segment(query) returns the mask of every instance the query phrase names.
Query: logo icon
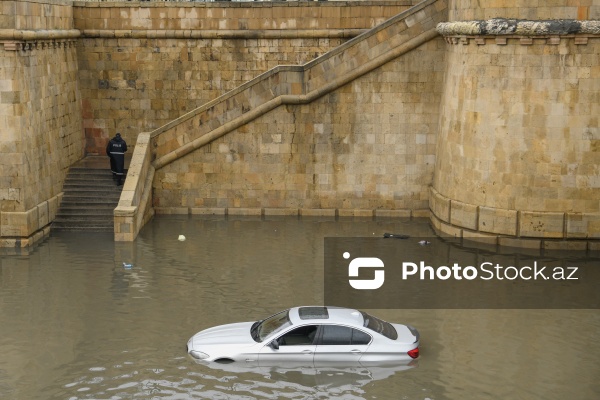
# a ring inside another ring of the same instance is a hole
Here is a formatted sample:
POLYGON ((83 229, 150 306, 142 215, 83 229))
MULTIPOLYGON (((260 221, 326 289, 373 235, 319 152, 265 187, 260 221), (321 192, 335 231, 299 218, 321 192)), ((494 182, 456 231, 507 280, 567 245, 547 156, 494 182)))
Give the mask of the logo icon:
MULTIPOLYGON (((381 259, 374 257, 358 257, 349 262, 348 271, 349 277, 358 277, 360 268, 378 268, 374 270, 374 279, 349 279, 349 283, 354 289, 365 290, 372 290, 380 288, 384 283, 385 279, 383 267, 384 269, 384 264, 381 259)), ((342 255, 346 259, 350 259, 350 254, 346 252, 342 255)))

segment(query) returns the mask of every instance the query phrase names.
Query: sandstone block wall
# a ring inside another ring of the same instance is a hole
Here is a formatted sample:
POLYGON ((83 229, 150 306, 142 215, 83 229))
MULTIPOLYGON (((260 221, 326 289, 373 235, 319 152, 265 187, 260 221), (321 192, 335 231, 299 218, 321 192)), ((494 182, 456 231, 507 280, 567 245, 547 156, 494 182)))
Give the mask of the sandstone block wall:
POLYGON ((65 0, 5 0, 0 3, 0 29, 35 30, 44 30, 73 29, 74 24, 72 2, 65 0))
MULTIPOLYGON (((513 236, 528 241, 527 246, 548 248, 557 246, 553 239, 600 239, 600 164, 598 117, 600 110, 600 37, 597 22, 573 23, 570 30, 521 21, 518 29, 500 29, 502 21, 491 21, 485 33, 476 32, 468 23, 451 24, 456 30, 446 30, 448 47, 444 94, 442 98, 436 167, 430 199, 433 225, 448 234, 509 245, 519 244, 506 236, 513 236)), ((499 8, 480 8, 461 2, 451 2, 452 18, 484 18, 489 14, 517 19, 530 16, 528 9, 518 8, 515 1, 494 2, 499 8)), ((530 7, 536 18, 570 18, 574 20, 586 18, 597 12, 599 3, 590 1, 565 2, 547 7, 530 7)), ((583 240, 578 244, 584 250, 588 244, 583 240)))
POLYGON ((530 20, 578 19, 581 20, 596 19, 600 19, 600 2, 597 0, 490 0, 486 1, 474 0, 450 0, 448 20, 453 21, 484 20, 495 18, 512 18, 530 20))
POLYGON ((339 209, 342 214, 354 215, 360 210, 372 216, 375 210, 420 210, 428 207, 428 186, 432 179, 435 151, 439 98, 442 85, 445 43, 439 38, 310 104, 280 107, 190 154, 158 170, 154 182, 154 204, 158 212, 194 212, 203 208, 223 213, 225 209, 252 209, 271 213, 272 209, 286 210, 296 215, 304 209, 339 209))
POLYGON ((92 3, 76 2, 74 9, 75 26, 85 37, 79 42, 78 57, 87 153, 102 153, 108 139, 119 131, 132 146, 139 132, 154 130, 276 66, 302 64, 323 54, 364 30, 371 28, 410 7, 412 1, 376 2, 352 2, 345 7, 341 4, 291 2, 233 3, 105 2, 92 3))
POLYGON ((274 70, 223 96, 154 133, 157 158, 155 162, 154 205, 158 212, 196 212, 200 210, 235 213, 259 213, 302 214, 323 209, 344 215, 373 216, 379 210, 402 212, 427 208, 427 190, 435 157, 433 152, 442 76, 444 42, 436 38, 435 23, 445 18, 445 2, 432 0, 423 3, 419 8, 398 16, 365 35, 357 38, 307 65, 274 70), (218 134, 224 137, 206 142, 204 138, 218 134))
POLYGON ((60 1, 26 1, 2 1, 0 53, 0 124, 2 128, 0 139, 0 232, 3 246, 25 246, 40 238, 54 218, 68 167, 83 156, 83 136, 77 70, 77 58, 72 29, 73 23, 71 3, 60 1), (10 13, 11 19, 7 20, 4 13, 10 13))
POLYGON ((134 145, 139 132, 153 130, 167 123, 248 81, 263 72, 280 64, 301 64, 341 44, 343 39, 335 38, 279 39, 129 39, 81 39, 79 47, 80 77, 87 153, 102 153, 109 137, 120 131, 129 144, 134 145))

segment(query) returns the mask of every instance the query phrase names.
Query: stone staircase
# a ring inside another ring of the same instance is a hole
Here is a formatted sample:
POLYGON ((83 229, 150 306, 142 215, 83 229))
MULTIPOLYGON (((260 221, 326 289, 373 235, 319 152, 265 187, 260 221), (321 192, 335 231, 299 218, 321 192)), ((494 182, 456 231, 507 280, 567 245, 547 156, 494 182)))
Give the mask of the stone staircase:
MULTIPOLYGON (((55 219, 52 225, 52 230, 69 231, 112 232, 114 223, 113 212, 117 206, 123 186, 117 186, 108 167, 108 159, 104 157, 88 157, 70 168, 63 187, 63 197, 55 219)), ((121 180, 124 184, 125 179, 121 180)))

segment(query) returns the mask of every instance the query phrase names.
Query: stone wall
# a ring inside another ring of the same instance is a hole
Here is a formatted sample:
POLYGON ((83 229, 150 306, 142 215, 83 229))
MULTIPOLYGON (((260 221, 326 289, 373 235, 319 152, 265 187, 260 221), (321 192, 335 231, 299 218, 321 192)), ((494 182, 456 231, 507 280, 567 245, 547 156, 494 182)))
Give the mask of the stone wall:
POLYGON ((73 31, 72 7, 69 1, 6 1, 1 3, 0 29, 0 122, 2 129, 0 145, 0 232, 3 247, 26 246, 42 237, 54 218, 68 167, 83 156, 83 140, 80 101, 77 77, 77 61, 75 41, 77 33, 73 31))
POLYGON ((158 212, 202 212, 231 213, 240 212, 305 214, 317 211, 342 215, 411 215, 410 211, 428 209, 428 186, 432 180, 435 152, 439 99, 442 86, 445 42, 438 38, 325 96, 307 105, 280 107, 190 154, 158 170, 154 180, 154 206, 158 212))
POLYGON ((290 2, 229 3, 110 2, 88 3, 76 2, 74 10, 75 27, 85 36, 79 43, 78 54, 87 154, 102 153, 108 139, 119 131, 129 144, 135 144, 138 132, 154 130, 278 65, 295 65, 305 63, 338 46, 343 42, 401 12, 411 5, 412 1, 363 1, 350 3, 290 2))
POLYGON ((277 67, 193 111, 150 133, 151 140, 143 145, 138 143, 119 206, 115 211, 115 240, 134 240, 146 213, 144 206, 150 182, 154 185, 152 197, 157 212, 290 215, 391 216, 428 216, 426 197, 434 159, 433 153, 443 64, 443 45, 434 27, 446 18, 446 2, 442 0, 427 0, 305 65, 277 67))
POLYGON ((0 29, 35 30, 58 30, 73 29, 73 15, 72 2, 65 0, 3 0, 0 4, 0 29))
POLYGON ((496 18, 512 18, 528 20, 578 19, 583 20, 600 19, 600 2, 597 0, 487 0, 483 1, 479 0, 451 0, 449 6, 448 21, 486 20, 496 18))
MULTIPOLYGON (((446 75, 437 152, 437 161, 430 201, 434 225, 447 234, 508 245, 553 248, 557 247, 587 249, 586 239, 600 239, 600 161, 598 119, 600 108, 600 24, 596 21, 565 20, 560 23, 495 19, 497 20, 451 23, 440 26, 439 31, 445 34, 448 45, 446 75), (579 239, 579 242, 558 242, 554 239, 579 239)), ((557 7, 559 15, 577 17, 577 7, 557 7)), ((539 16, 544 17, 543 8, 538 8, 539 16)), ((585 8, 595 10, 591 2, 585 8)), ((523 17, 517 13, 513 17, 523 17)))

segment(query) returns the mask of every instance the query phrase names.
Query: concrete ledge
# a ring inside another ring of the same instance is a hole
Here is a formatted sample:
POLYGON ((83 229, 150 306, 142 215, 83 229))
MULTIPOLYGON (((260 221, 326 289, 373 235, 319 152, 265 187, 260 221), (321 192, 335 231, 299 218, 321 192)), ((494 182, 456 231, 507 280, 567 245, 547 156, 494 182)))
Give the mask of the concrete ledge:
POLYGON ((412 213, 411 210, 384 210, 378 209, 374 211, 374 213, 376 218, 410 218, 412 213))
POLYGON ((348 217, 369 218, 373 218, 374 214, 373 210, 368 210, 338 209, 338 213, 337 213, 339 217, 348 217))
POLYGON ((566 234, 567 238, 591 238, 600 239, 600 214, 582 213, 567 213, 566 224, 566 234))
POLYGON ((499 237, 498 244, 501 246, 519 248, 540 249, 541 247, 542 241, 538 239, 509 238, 507 237, 499 237))
MULTIPOLYGON (((507 210, 479 207, 479 212, 484 211, 484 217, 479 216, 479 220, 490 221, 495 222, 485 226, 503 227, 499 231, 507 231, 506 227, 514 223, 515 229, 509 232, 518 232, 516 228, 517 221, 521 221, 528 228, 520 231, 530 236, 506 235, 469 229, 443 221, 432 212, 430 218, 431 225, 439 235, 453 237, 459 239, 464 243, 472 242, 492 246, 527 249, 569 251, 587 251, 600 250, 600 240, 588 240, 596 238, 592 237, 578 240, 563 236, 562 230, 564 223, 565 213, 550 213, 526 211, 507 210), (501 221, 504 215, 510 223, 506 224, 502 223, 498 224, 494 221, 501 221), (550 231, 544 232, 543 227, 550 227, 550 231), (517 218, 517 214, 525 217, 517 218)), ((595 216, 589 219, 595 222, 595 216)), ((578 222, 581 218, 572 218, 578 222)))
POLYGON ((479 207, 478 226, 478 230, 484 232, 517 236, 517 210, 508 210, 486 207, 479 207))
POLYGON ((154 207, 155 213, 159 215, 180 215, 189 214, 189 208, 185 207, 154 207))
POLYGON ((447 198, 438 192, 434 188, 430 188, 431 223, 439 231, 453 235, 457 235, 456 229, 466 229, 463 233, 471 230, 476 237, 480 233, 484 238, 486 234, 519 238, 559 239, 600 239, 600 213, 571 213, 502 209, 468 204, 447 198), (448 220, 443 219, 448 215, 448 220))
POLYGON ((228 215, 241 216, 261 216, 262 214, 262 209, 260 208, 228 208, 227 211, 228 215))
POLYGON ((564 213, 541 212, 521 211, 519 218, 519 236, 524 237, 560 238, 564 237, 564 221, 565 217, 564 213))
POLYGON ((298 216, 299 214, 299 209, 293 208, 265 208, 264 211, 264 215, 269 216, 298 216))
POLYGON ((455 201, 451 201, 450 210, 450 224, 461 226, 469 229, 476 230, 478 223, 478 207, 474 205, 455 201))
POLYGON ((493 245, 496 245, 498 242, 498 235, 484 233, 471 231, 467 230, 462 230, 462 236, 464 240, 493 245))
POLYGON ((589 242, 588 244, 588 248, 590 252, 598 252, 599 256, 600 254, 600 241, 595 241, 593 242, 589 242))
POLYGON ((588 245, 588 241, 578 241, 572 240, 564 241, 566 240, 561 241, 557 241, 545 240, 543 243, 543 249, 548 250, 573 251, 583 251, 587 250, 588 245))
POLYGON ((430 187, 429 205, 432 213, 439 219, 442 221, 449 222, 450 220, 450 199, 443 196, 434 188, 430 187))
POLYGON ((199 208, 193 207, 195 208, 190 208, 190 213, 194 215, 226 215, 227 213, 227 209, 225 208, 199 208))
POLYGON ((439 231, 442 235, 443 236, 449 236, 455 238, 462 238, 462 229, 445 223, 442 220, 439 226, 439 231))
POLYGON ((430 210, 426 209, 422 209, 424 210, 413 210, 411 213, 411 217, 414 218, 430 218, 431 214, 430 210))
POLYGON ((300 212, 300 216, 309 216, 328 217, 335 217, 336 215, 336 209, 300 209, 299 212, 300 212))

